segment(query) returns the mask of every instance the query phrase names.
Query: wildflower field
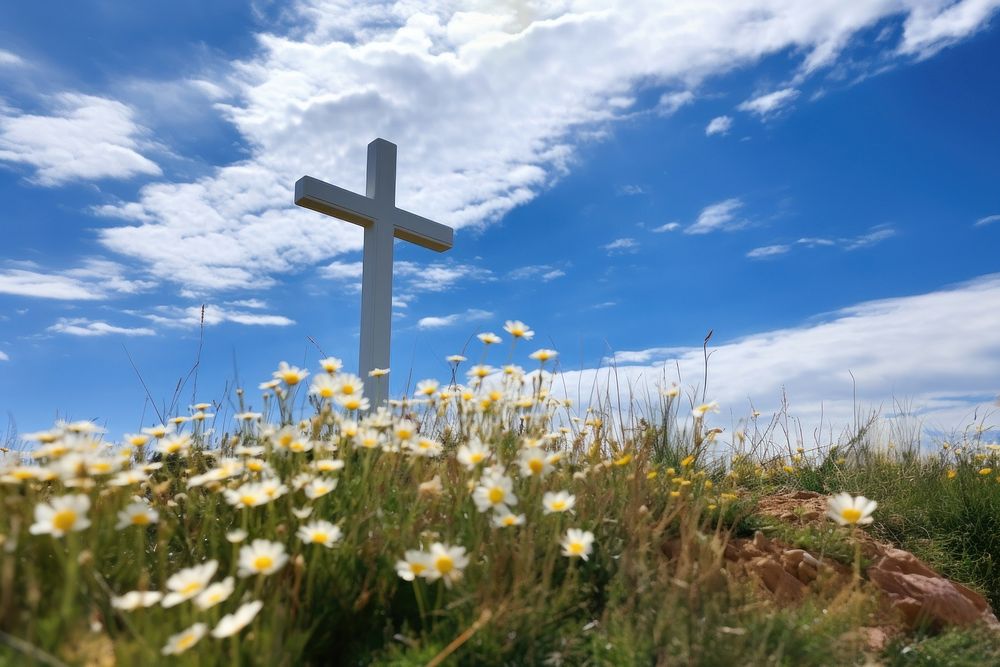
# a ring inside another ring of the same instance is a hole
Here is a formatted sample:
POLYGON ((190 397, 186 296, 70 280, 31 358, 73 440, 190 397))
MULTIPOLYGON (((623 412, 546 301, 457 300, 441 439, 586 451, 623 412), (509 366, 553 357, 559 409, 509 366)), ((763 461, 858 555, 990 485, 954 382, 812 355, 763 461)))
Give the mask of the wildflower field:
POLYGON ((774 420, 753 412, 734 423, 695 391, 666 385, 641 419, 627 425, 598 403, 582 413, 551 391, 556 351, 530 348, 531 331, 520 322, 508 322, 509 354, 498 336, 482 334, 483 356, 475 366, 456 354, 452 379, 420 382, 406 399, 370 406, 360 381, 332 357, 307 370, 282 364, 259 389, 192 406, 185 415, 162 415, 164 423, 115 438, 91 422, 58 423, 52 430, 11 438, 0 474, 0 665, 1000 665, 1000 632, 988 607, 954 614, 915 592, 887 594, 883 564, 904 549, 916 557, 962 596, 1000 603, 1000 446, 989 442, 983 421, 946 443, 888 443, 867 424, 828 444, 778 440, 774 420), (525 363, 490 367, 491 354, 525 363))

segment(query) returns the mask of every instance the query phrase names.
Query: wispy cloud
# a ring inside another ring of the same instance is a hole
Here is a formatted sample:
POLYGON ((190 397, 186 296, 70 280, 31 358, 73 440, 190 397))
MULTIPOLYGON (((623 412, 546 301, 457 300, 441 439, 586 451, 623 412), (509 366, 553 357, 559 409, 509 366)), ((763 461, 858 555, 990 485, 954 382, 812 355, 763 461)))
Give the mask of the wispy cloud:
POLYGON ((675 231, 681 227, 681 223, 674 221, 676 222, 670 222, 657 227, 650 230, 654 233, 662 233, 675 231))
POLYGON ((806 237, 800 238, 793 243, 775 244, 755 248, 746 253, 746 257, 753 259, 764 259, 786 254, 790 252, 797 247, 807 248, 830 247, 838 247, 845 251, 853 251, 872 247, 897 235, 897 230, 889 225, 879 225, 871 228, 868 232, 852 237, 826 238, 818 237, 806 237))
POLYGON ((495 278, 490 270, 479 266, 467 264, 436 262, 427 264, 405 261, 394 263, 394 274, 403 280, 404 291, 429 292, 438 292, 451 289, 457 284, 464 282, 478 282, 491 281, 495 278))
POLYGON ((517 268, 511 271, 509 274, 510 279, 521 280, 536 279, 547 282, 566 275, 565 271, 551 265, 544 264, 540 265, 530 265, 517 268))
MULTIPOLYGON (((938 36, 952 15, 967 17, 951 35, 988 20, 984 11, 972 11, 984 0, 964 0, 947 13, 940 3, 915 9, 881 0, 856 0, 846 11, 844 3, 827 0, 774 5, 766 0, 749 0, 737 11, 720 12, 711 2, 676 5, 658 0, 635 0, 610 11, 594 11, 584 2, 539 3, 526 13, 515 3, 484 3, 473 14, 452 3, 347 3, 331 0, 311 0, 289 4, 295 32, 259 34, 256 52, 218 75, 199 78, 228 89, 232 102, 218 107, 242 138, 250 156, 187 182, 160 182, 143 187, 135 200, 109 204, 100 211, 128 221, 100 231, 100 240, 110 249, 137 258, 160 278, 208 292, 271 284, 275 276, 361 249, 361 229, 291 206, 288 188, 304 173, 316 174, 357 192, 364 189, 366 143, 374 136, 386 136, 399 144, 400 206, 455 227, 487 225, 536 197, 573 166, 577 145, 637 111, 650 81, 683 81, 683 89, 669 94, 649 111, 669 112, 690 101, 703 81, 781 52, 811 63, 831 64, 856 35, 892 17, 905 19, 912 44, 921 31, 938 36), (303 137, 309 137, 310 151, 303 150, 303 137)), ((791 88, 746 102, 751 113, 767 114, 791 100, 791 88)), ((132 171, 153 170, 150 164, 136 162, 132 171)), ((893 56, 895 44, 876 45, 893 56)))
POLYGON ((13 66, 20 66, 25 64, 24 60, 16 54, 6 50, 0 49, 0 66, 10 67, 13 66))
POLYGON ((771 245, 755 248, 746 253, 746 257, 753 259, 762 259, 781 255, 787 253, 792 247, 788 245, 776 244, 778 245, 771 245))
POLYGON ((488 311, 477 309, 471 309, 464 312, 452 314, 444 316, 429 316, 421 318, 417 323, 417 327, 423 330, 445 328, 460 323, 481 321, 493 318, 493 313, 488 311))
POLYGON ((128 278, 122 265, 102 259, 88 259, 79 267, 56 272, 43 272, 35 263, 23 262, 14 265, 22 268, 0 269, 0 293, 32 298, 91 301, 107 299, 115 295, 134 294, 147 290, 154 286, 153 282, 128 278))
POLYGON ((737 217, 737 213, 744 205, 740 198, 731 198, 705 207, 700 213, 696 222, 683 231, 688 234, 705 234, 717 231, 730 231, 739 229, 746 226, 747 222, 737 217))
POLYGON ((846 250, 854 250, 871 247, 883 241, 893 237, 897 234, 896 230, 890 226, 886 225, 880 225, 868 232, 853 238, 845 239, 840 240, 846 250))
POLYGON ((139 152, 145 145, 144 138, 149 132, 134 121, 132 108, 118 101, 94 96, 63 92, 53 98, 49 115, 22 114, 0 107, 0 161, 25 164, 35 169, 32 181, 42 186, 55 186, 71 181, 111 178, 122 179, 140 175, 159 176, 161 172, 159 166, 139 152))
POLYGON ((992 215, 986 216, 977 220, 973 225, 977 227, 986 226, 1000 221, 1000 214, 992 215))
POLYGON ((637 251, 639 246, 638 242, 633 238, 626 238, 617 239, 603 246, 601 246, 611 254, 620 254, 633 253, 637 251))
POLYGON ((213 326, 225 323, 232 323, 250 326, 289 326, 295 324, 295 321, 285 316, 255 312, 240 311, 215 305, 181 307, 171 306, 158 306, 150 313, 133 313, 146 318, 153 322, 164 326, 180 328, 199 327, 203 321, 205 326, 213 326))
POLYGON ((668 116, 674 113, 681 108, 693 102, 695 98, 694 94, 690 91, 680 91, 665 93, 661 96, 657 105, 657 110, 661 115, 668 116))
POLYGON ((624 196, 634 196, 644 194, 645 190, 642 186, 633 184, 626 184, 617 188, 617 194, 624 196))
POLYGON ((112 335, 135 336, 152 336, 156 333, 153 329, 142 327, 133 328, 116 326, 102 321, 96 321, 83 318, 61 318, 46 330, 50 332, 83 337, 94 337, 112 335))
POLYGON ((982 29, 1000 6, 1000 0, 963 0, 955 3, 936 3, 929 7, 920 7, 908 16, 904 24, 903 38, 899 48, 899 53, 926 58, 936 53, 940 50, 982 29))
POLYGON ((9 356, 5 353, 2 351, 0 351, 0 361, 9 361, 9 356))
POLYGON ((723 135, 727 134, 733 125, 733 121, 732 117, 725 115, 713 118, 706 127, 705 132, 706 136, 712 136, 718 134, 723 135))
MULTIPOLYGON (((783 394, 788 396, 792 413, 800 418, 808 443, 821 423, 836 434, 853 422, 855 408, 882 407, 889 396, 909 402, 927 426, 959 429, 966 425, 976 407, 988 408, 997 396, 1000 358, 995 332, 1000 330, 1000 309, 982 307, 986 303, 1000 303, 1000 273, 961 285, 920 295, 866 302, 829 314, 817 322, 797 327, 764 332, 718 344, 710 360, 708 394, 739 418, 749 412, 748 398, 764 413, 779 409, 783 394)), ((587 395, 622 392, 623 405, 628 405, 630 395, 640 399, 636 408, 642 411, 642 397, 656 393, 656 383, 680 379, 685 386, 700 385, 704 362, 700 345, 687 348, 660 347, 614 354, 617 368, 564 372, 558 386, 583 387, 587 395)))
POLYGON ((737 106, 738 110, 749 112, 757 115, 761 117, 767 117, 777 112, 795 100, 799 96, 799 91, 793 88, 785 88, 750 99, 737 106))

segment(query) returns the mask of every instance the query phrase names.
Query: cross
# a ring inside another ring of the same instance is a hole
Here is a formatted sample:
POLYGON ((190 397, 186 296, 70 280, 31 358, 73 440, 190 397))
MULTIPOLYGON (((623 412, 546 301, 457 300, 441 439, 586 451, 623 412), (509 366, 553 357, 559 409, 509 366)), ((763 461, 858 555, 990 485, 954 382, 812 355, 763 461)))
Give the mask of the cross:
POLYGON ((370 371, 377 368, 389 368, 392 302, 393 252, 394 237, 440 252, 450 249, 453 244, 453 229, 444 225, 397 208, 395 202, 396 158, 397 146, 379 137, 368 145, 366 192, 364 196, 308 176, 301 177, 295 184, 295 204, 362 226, 364 230, 359 372, 365 383, 365 392, 374 407, 383 404, 388 399, 388 383, 369 376, 370 371))

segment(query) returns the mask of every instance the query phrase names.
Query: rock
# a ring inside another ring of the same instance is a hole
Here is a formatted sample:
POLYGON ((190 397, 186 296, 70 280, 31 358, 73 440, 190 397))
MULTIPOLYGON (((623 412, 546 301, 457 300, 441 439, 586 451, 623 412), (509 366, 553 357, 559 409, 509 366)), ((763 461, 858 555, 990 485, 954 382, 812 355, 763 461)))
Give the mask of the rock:
POLYGON ((937 628, 949 625, 968 625, 981 622, 995 629, 1000 629, 1000 623, 982 596, 964 586, 950 581, 936 573, 909 552, 899 549, 887 548, 878 562, 867 570, 868 579, 885 595, 891 606, 900 612, 911 627, 926 625, 937 628))
POLYGON ((757 578, 764 587, 780 602, 797 602, 804 596, 805 585, 785 570, 781 563, 770 557, 757 557, 750 561, 747 567, 748 571, 757 578))

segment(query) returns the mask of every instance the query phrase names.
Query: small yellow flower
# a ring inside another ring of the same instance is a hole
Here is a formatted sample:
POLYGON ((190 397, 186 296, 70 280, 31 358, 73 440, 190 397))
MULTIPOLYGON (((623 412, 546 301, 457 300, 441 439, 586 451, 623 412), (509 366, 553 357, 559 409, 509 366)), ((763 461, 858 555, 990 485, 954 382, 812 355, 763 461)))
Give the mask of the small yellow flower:
POLYGON ((978 471, 979 475, 984 476, 988 476, 992 474, 993 470, 993 469, 988 467, 984 467, 978 471))
POLYGON ((948 480, 949 479, 950 480, 955 478, 958 474, 957 470, 953 469, 949 469, 946 474, 948 480))
POLYGON ((683 468, 691 466, 695 460, 695 455, 689 455, 683 459, 680 463, 681 467, 683 468))

